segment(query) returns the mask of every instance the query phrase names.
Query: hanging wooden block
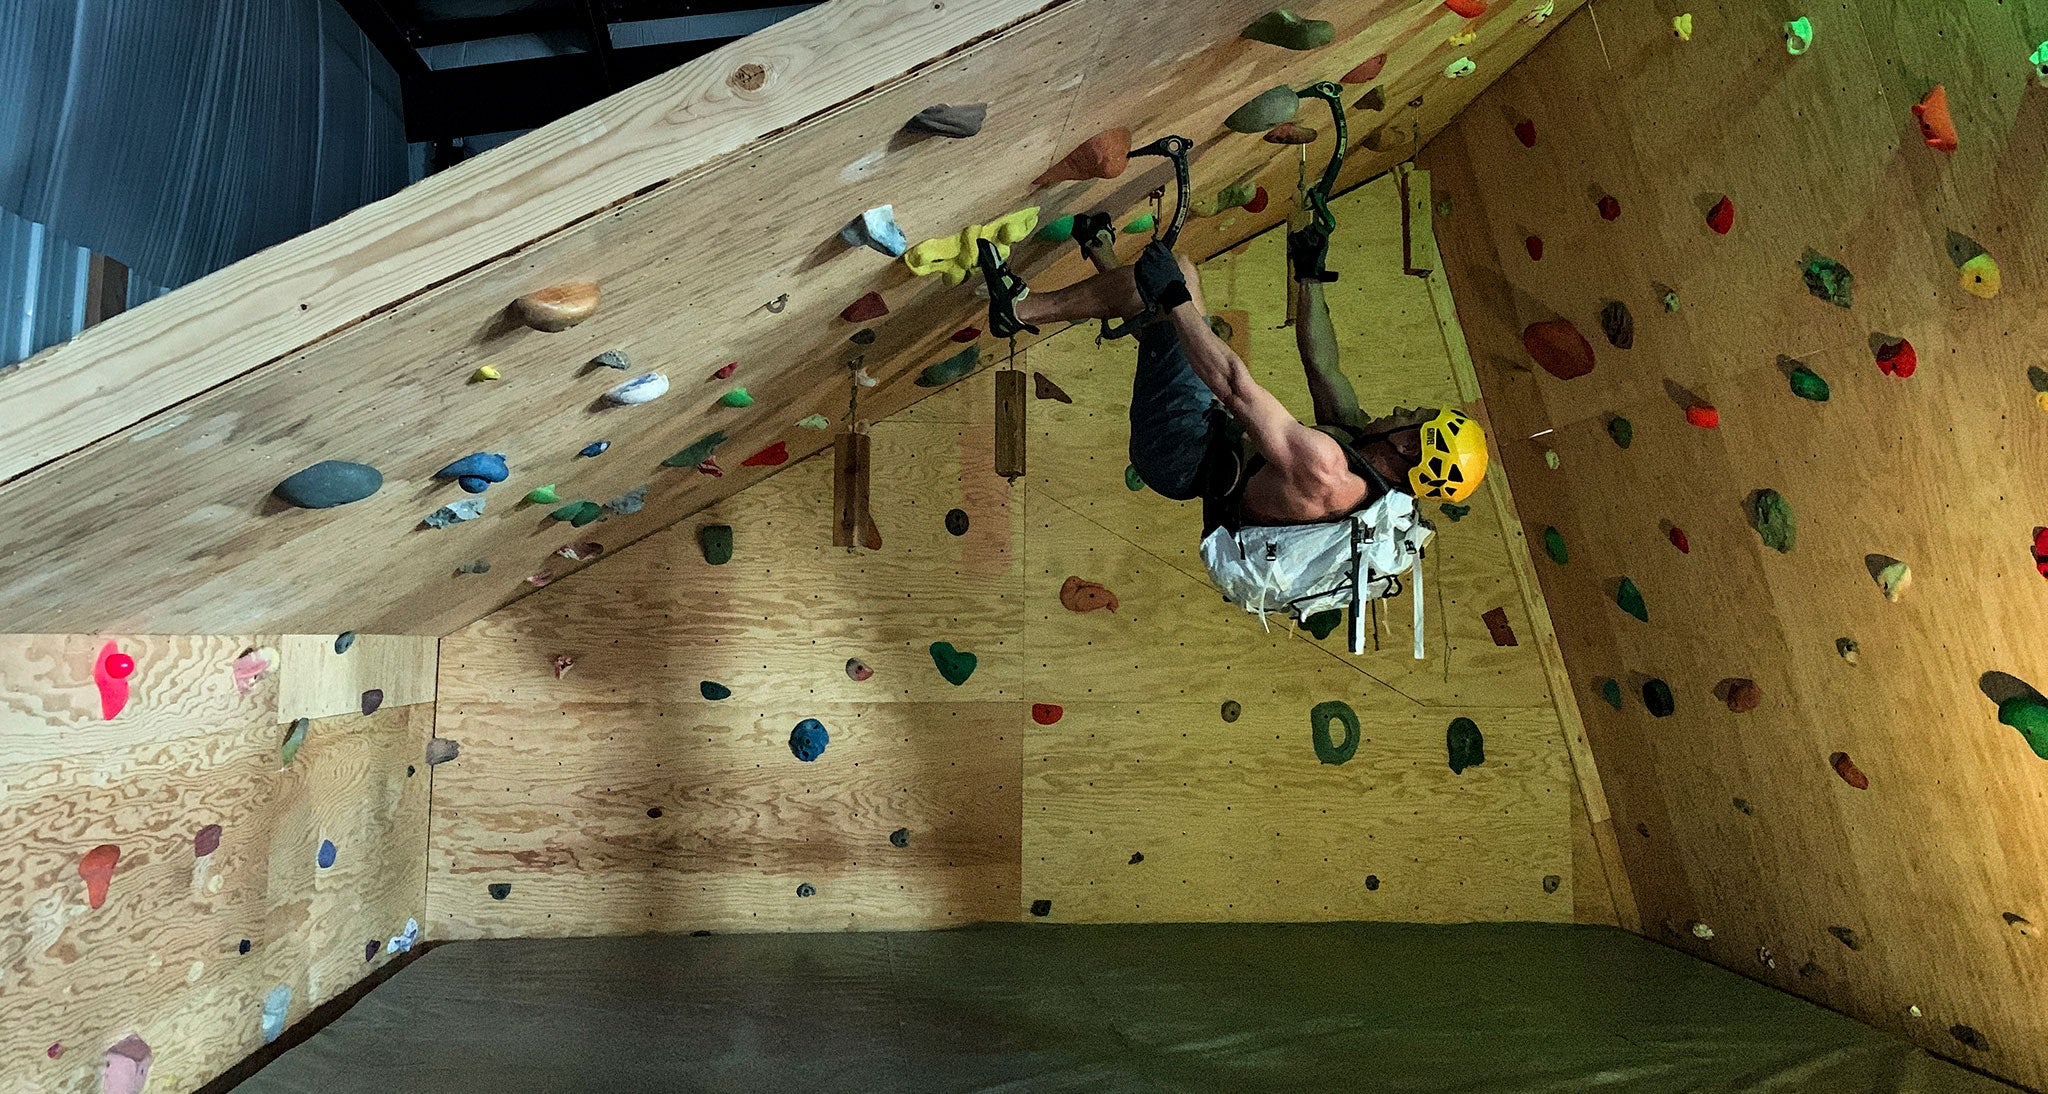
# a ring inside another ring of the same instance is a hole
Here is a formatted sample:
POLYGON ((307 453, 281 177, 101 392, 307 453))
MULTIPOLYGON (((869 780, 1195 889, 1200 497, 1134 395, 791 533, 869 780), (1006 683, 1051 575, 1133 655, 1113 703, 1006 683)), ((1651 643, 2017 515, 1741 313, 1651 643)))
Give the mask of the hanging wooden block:
POLYGON ((995 434, 995 472, 1013 482, 1026 471, 1026 392, 1025 373, 1016 369, 1004 369, 996 373, 995 434))
POLYGON ((864 433, 848 433, 838 437, 835 442, 834 482, 835 518, 832 545, 843 547, 866 546, 870 549, 880 549, 880 539, 869 511, 870 481, 870 438, 864 433))

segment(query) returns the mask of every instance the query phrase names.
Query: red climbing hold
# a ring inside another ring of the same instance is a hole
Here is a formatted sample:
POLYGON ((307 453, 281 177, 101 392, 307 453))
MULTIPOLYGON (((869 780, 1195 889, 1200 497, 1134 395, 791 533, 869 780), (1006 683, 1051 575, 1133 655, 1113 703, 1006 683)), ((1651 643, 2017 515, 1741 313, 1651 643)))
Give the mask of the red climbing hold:
POLYGON ((1267 207, 1269 200, 1268 191, 1261 185, 1255 189, 1254 197, 1242 206, 1245 211, 1255 214, 1262 213, 1267 207))
POLYGON ((1668 537, 1673 546, 1682 553, 1689 554, 1690 550, 1689 539, 1684 531, 1674 525, 1668 533, 1668 537))
POLYGON ((1590 373, 1594 366, 1594 354, 1591 345, 1570 321, 1560 318, 1530 325, 1523 333, 1523 343, 1526 351, 1548 373, 1561 380, 1570 380, 1590 373))
POLYGON ((742 466, 778 466, 786 462, 789 457, 786 441, 778 441, 742 461, 742 466))
POLYGON ((1884 374, 1901 378, 1911 377, 1917 369, 1917 353, 1909 341, 1901 339, 1880 346, 1875 353, 1877 365, 1884 374))
POLYGON ((1064 712, 1061 706, 1043 703, 1033 703, 1031 710, 1032 718, 1038 725, 1047 726, 1055 724, 1062 718, 1064 712))
POLYGON ((1525 119, 1515 124, 1514 129, 1515 134, 1523 146, 1533 148, 1537 142, 1537 132, 1535 124, 1532 120, 1525 119))
POLYGON ((1959 146, 1959 138, 1950 111, 1944 85, 1936 85, 1920 103, 1915 105, 1912 110, 1918 121, 1925 143, 1930 147, 1953 154, 1959 146))
POLYGON ((1610 222, 1617 220, 1621 214, 1621 207, 1617 199, 1609 194, 1600 198, 1597 204, 1598 210, 1602 218, 1610 222))
POLYGON ((1687 408, 1685 413, 1689 423, 1700 428, 1717 428, 1720 423, 1718 409, 1710 405, 1696 405, 1687 408))
POLYGON ((556 679, 562 679, 573 668, 575 661, 573 657, 565 654, 557 654, 552 660, 552 669, 556 679))
POLYGON ((107 897, 111 879, 121 856, 120 847, 110 844, 102 844, 91 849, 82 856, 77 866, 77 872, 86 884, 89 906, 94 909, 102 907, 107 897))
POLYGON ((1358 65, 1341 77, 1339 82, 1349 85, 1366 83, 1378 77, 1387 63, 1388 55, 1381 52, 1358 65))
POLYGON ((1757 709, 1762 701, 1762 690, 1753 680, 1737 679, 1729 682, 1726 697, 1726 705, 1732 713, 1746 713, 1757 709))
POLYGON ((863 323, 886 315, 890 312, 886 302, 879 292, 870 291, 841 312, 839 317, 850 323, 863 323))
POLYGON ((1724 195, 1716 203, 1707 215, 1707 222, 1715 233, 1726 236, 1732 229, 1735 217, 1735 208, 1730 198, 1724 195))
POLYGON ((1068 610, 1079 613, 1102 609, 1114 612, 1119 608, 1119 602, 1115 594, 1101 584, 1083 579, 1076 575, 1066 578, 1059 595, 1061 602, 1068 610))
POLYGON ((951 341, 955 343, 972 343, 981 336, 982 332, 979 328, 969 326, 955 332, 951 337, 951 341))
POLYGON ((1448 9, 1466 19, 1476 18, 1484 14, 1488 9, 1487 0, 1444 0, 1444 6, 1448 9))
POLYGON ((100 693, 103 718, 111 720, 125 708, 130 695, 128 679, 136 667, 133 658, 120 652, 114 642, 108 641, 97 654, 93 671, 94 680, 100 693))
POLYGON ((1532 261, 1541 261, 1544 251, 1544 241, 1540 236, 1530 235, 1525 240, 1525 248, 1532 261))
POLYGON ((1842 780, 1858 790, 1868 790, 1870 783, 1868 777, 1859 769, 1845 752, 1835 752, 1830 758, 1830 763, 1842 780))
POLYGON ((713 377, 719 380, 729 379, 736 371, 739 362, 735 361, 720 368, 714 372, 713 377))
POLYGON ((2034 531, 2032 548, 2035 562, 2038 570, 2044 578, 2048 578, 2048 527, 2037 527, 2034 531))

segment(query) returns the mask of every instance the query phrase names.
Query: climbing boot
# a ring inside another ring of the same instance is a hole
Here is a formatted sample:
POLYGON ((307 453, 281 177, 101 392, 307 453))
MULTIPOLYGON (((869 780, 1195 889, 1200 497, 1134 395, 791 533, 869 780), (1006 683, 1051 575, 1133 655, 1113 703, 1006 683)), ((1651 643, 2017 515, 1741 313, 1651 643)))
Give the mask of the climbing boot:
POLYGON ((1028 296, 1028 286, 1010 270, 992 242, 981 238, 977 242, 979 261, 990 300, 988 330, 995 338, 1010 338, 1021 332, 1039 334, 1039 329, 1018 319, 1014 306, 1028 296))

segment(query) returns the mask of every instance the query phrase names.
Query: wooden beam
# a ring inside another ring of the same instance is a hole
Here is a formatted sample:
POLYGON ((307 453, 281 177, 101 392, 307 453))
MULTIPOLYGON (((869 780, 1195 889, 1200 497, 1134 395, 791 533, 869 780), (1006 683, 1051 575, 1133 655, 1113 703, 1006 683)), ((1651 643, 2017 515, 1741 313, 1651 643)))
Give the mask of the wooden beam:
POLYGON ((93 252, 88 261, 88 277, 85 306, 84 328, 90 328, 126 310, 129 284, 129 270, 125 265, 107 255, 93 252))
POLYGON ((1026 471, 1026 378, 1024 372, 1013 367, 996 372, 994 461, 996 474, 1013 482, 1026 471))
POLYGON ((865 546, 871 549, 880 549, 880 538, 871 516, 869 504, 871 456, 870 438, 865 432, 851 432, 839 435, 834 444, 834 506, 833 545, 841 547, 865 546))

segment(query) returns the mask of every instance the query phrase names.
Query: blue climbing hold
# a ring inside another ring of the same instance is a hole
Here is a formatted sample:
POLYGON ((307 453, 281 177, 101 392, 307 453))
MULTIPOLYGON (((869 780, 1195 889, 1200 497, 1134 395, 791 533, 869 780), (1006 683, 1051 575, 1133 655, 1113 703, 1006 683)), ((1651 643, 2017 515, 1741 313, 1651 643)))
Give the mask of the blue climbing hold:
POLYGON ((720 701, 730 697, 732 693, 730 688, 717 682, 707 680, 700 683, 700 692, 705 699, 712 701, 720 701))
POLYGON ((382 487, 382 475, 376 468, 360 463, 329 460, 314 464, 286 478, 274 488, 273 493, 278 499, 296 507, 310 509, 323 509, 347 504, 367 498, 382 487))
POLYGON ((790 733, 789 746, 793 754, 802 762, 813 762, 824 752, 829 742, 829 735, 824 725, 815 719, 807 718, 797 724, 790 733))
POLYGON ((477 452, 451 463, 435 473, 435 478, 445 480, 452 479, 457 480, 463 490, 470 493, 483 493, 490 484, 505 481, 510 475, 505 455, 477 452))
POLYGON ((609 449, 611 442, 607 440, 599 440, 588 445, 579 452, 580 457, 592 458, 601 455, 609 449))
POLYGON ((293 993, 290 985, 280 984, 272 989, 266 996, 261 1013, 261 1033, 265 1044, 273 1043, 284 1031, 290 1008, 293 993))
POLYGON ((337 857, 337 849, 331 840, 323 840, 318 850, 317 859, 318 865, 323 869, 333 867, 337 857))

